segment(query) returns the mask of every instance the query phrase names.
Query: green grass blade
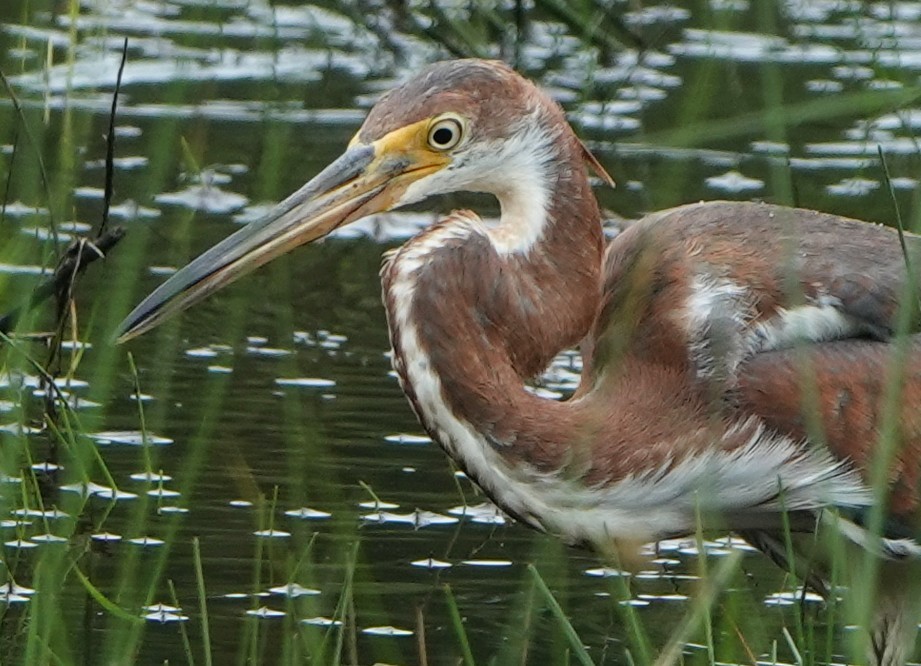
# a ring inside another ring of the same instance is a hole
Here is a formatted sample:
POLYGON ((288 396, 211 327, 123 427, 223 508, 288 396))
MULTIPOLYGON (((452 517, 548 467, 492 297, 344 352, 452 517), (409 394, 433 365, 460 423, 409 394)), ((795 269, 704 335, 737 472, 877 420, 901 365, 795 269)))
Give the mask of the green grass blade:
POLYGON ((778 123, 788 127, 810 122, 828 121, 833 118, 848 118, 860 114, 870 115, 912 104, 921 96, 921 89, 912 87, 897 90, 863 91, 786 104, 782 116, 769 116, 762 110, 741 114, 730 118, 692 123, 675 129, 649 134, 645 138, 646 144, 686 147, 705 145, 711 146, 716 142, 765 132, 769 126, 776 127, 778 123))
POLYGON ((709 622, 710 612, 720 591, 725 588, 736 571, 741 561, 742 555, 741 551, 734 550, 728 555, 723 560, 708 579, 703 581, 691 607, 685 615, 655 663, 656 666, 668 666, 679 663, 684 645, 702 624, 709 622))
POLYGON ((206 666, 212 666, 212 655, 210 633, 210 626, 209 622, 204 578, 200 545, 198 537, 194 537, 192 542, 193 550, 193 557, 199 602, 199 609, 201 620, 202 641, 204 653, 204 662, 206 666))
POLYGON ((451 620, 456 634, 461 647, 463 658, 463 663, 467 666, 474 666, 475 663, 467 634, 456 601, 449 585, 445 584, 443 588, 451 620))
POLYGON ((144 623, 143 619, 126 611, 119 606, 108 599, 80 570, 76 565, 71 569, 85 589, 96 602, 104 609, 117 618, 135 624, 140 625, 144 623))
MULTIPOLYGON (((179 622, 179 629, 181 641, 188 666, 195 666, 195 661, 192 646, 184 622, 179 622)), ((181 604, 172 579, 168 579, 167 584, 172 601, 175 607, 181 608, 181 604)))
POLYGON ((578 662, 584 666, 594 666, 594 663, 577 633, 558 602, 534 565, 528 563, 528 570, 534 579, 538 590, 544 599, 554 617, 560 625, 567 640, 578 662))

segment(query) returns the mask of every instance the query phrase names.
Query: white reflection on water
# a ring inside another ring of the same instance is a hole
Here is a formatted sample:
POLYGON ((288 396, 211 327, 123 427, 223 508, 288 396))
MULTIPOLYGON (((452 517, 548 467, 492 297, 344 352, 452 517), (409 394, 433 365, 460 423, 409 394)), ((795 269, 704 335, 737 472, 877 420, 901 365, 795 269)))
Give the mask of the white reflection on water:
POLYGON ((386 626, 375 626, 362 629, 362 633, 370 635, 393 637, 400 637, 411 636, 414 632, 410 630, 398 628, 393 626, 388 625, 386 626))
POLYGON ((772 593, 766 596, 763 603, 769 606, 791 606, 799 604, 800 602, 817 603, 821 604, 825 602, 824 598, 814 592, 799 588, 792 591, 784 591, 772 593))
POLYGON ((384 436, 384 440, 389 443, 403 445, 426 445, 432 443, 432 439, 425 435, 401 433, 395 434, 384 436))
POLYGON ((449 568, 453 566, 451 563, 429 557, 422 560, 417 560, 410 562, 411 566, 436 570, 449 568))
POLYGON ((342 621, 320 616, 300 620, 304 624, 321 627, 337 627, 343 625, 342 621))
POLYGON ((838 196, 857 197, 867 195, 880 187, 880 181, 857 177, 855 178, 847 178, 826 187, 828 193, 838 196))
POLYGON ((220 189, 216 185, 210 184, 193 185, 183 190, 173 192, 157 194, 154 198, 158 203, 165 205, 172 205, 214 214, 229 214, 245 206, 248 200, 245 196, 220 189))
POLYGON ((498 559, 469 559, 461 561, 461 564, 474 567, 483 568, 504 568, 513 566, 514 562, 510 560, 498 559))
POLYGON ((304 596, 314 596, 322 594, 319 590, 305 587, 297 583, 289 583, 285 585, 274 587, 269 589, 269 593, 285 596, 291 598, 296 598, 304 596))
POLYGON ((39 518, 47 520, 53 520, 72 517, 69 514, 56 508, 46 510, 34 509, 17 509, 12 511, 12 515, 20 517, 26 517, 39 518))
POLYGON ((35 534, 30 537, 31 541, 41 544, 54 544, 67 543, 68 539, 64 537, 48 533, 41 534, 35 534))
POLYGON ((60 490, 70 492, 75 492, 87 496, 95 496, 103 499, 118 500, 129 500, 137 498, 137 494, 112 488, 92 482, 69 484, 60 486, 60 490))
POLYGON ((130 474, 132 480, 144 482, 167 482, 172 480, 172 476, 159 472, 142 472, 130 474))
POLYGON ((170 438, 140 431, 133 431, 125 430, 123 431, 105 431, 91 434, 91 436, 99 445, 112 445, 116 444, 120 445, 139 446, 151 445, 152 446, 163 446, 171 444, 175 441, 170 438))
POLYGON ((104 532, 100 533, 95 533, 90 535, 90 538, 95 541, 110 543, 115 543, 119 542, 123 539, 122 535, 117 534, 108 532, 104 532))
POLYGON ((711 176, 706 179, 706 185, 712 189, 732 194, 761 191, 764 187, 764 181, 754 178, 750 178, 735 170, 732 170, 718 176, 711 176))
POLYGON ((331 388, 337 385, 334 380, 319 378, 300 377, 302 378, 278 378, 274 381, 276 385, 286 387, 293 387, 319 389, 331 388))
POLYGON ((26 539, 16 539, 4 542, 4 546, 16 550, 26 550, 38 547, 38 544, 26 539))
POLYGON ((455 506, 448 510, 449 514, 466 518, 469 522, 488 525, 503 525, 508 522, 505 516, 500 509, 490 502, 484 502, 479 504, 470 506, 455 506))
MULTIPOLYGON (((789 163, 795 177, 817 182, 816 192, 850 197, 871 195, 880 188, 876 145, 897 157, 918 152, 909 133, 921 126, 921 108, 866 117, 848 127, 791 128, 789 134, 762 136, 755 130, 738 142, 713 144, 719 148, 650 145, 644 138, 689 92, 686 87, 700 57, 736 63, 786 62, 791 101, 828 100, 841 91, 889 88, 913 81, 921 61, 918 26, 918 3, 880 3, 841 12, 842 2, 791 1, 780 4, 788 22, 784 36, 726 32, 686 27, 687 10, 670 6, 650 7, 625 15, 629 26, 660 24, 675 44, 656 44, 642 54, 626 48, 603 65, 559 22, 535 22, 521 60, 570 111, 570 118, 592 133, 592 147, 604 159, 625 161, 619 192, 636 197, 640 208, 667 183, 657 177, 659 165, 680 166, 691 181, 681 197, 707 197, 709 187, 741 197, 772 194, 754 174, 789 163), (866 10, 859 24, 846 14, 866 10), (904 23, 873 24, 890 18, 904 23), (877 73, 879 63, 894 69, 877 73), (602 100, 590 87, 603 88, 602 100)), ((1 29, 25 46, 25 73, 15 80, 27 109, 92 115, 95 122, 109 112, 121 36, 131 36, 131 52, 119 114, 139 126, 119 125, 117 135, 128 140, 150 133, 114 162, 123 191, 150 205, 138 183, 152 169, 145 156, 162 119, 170 119, 188 136, 191 119, 222 137, 221 129, 239 122, 255 135, 268 123, 290 124, 299 147, 304 128, 321 135, 333 129, 344 136, 362 120, 364 106, 416 64, 436 57, 434 48, 405 39, 410 54, 405 65, 391 66, 380 52, 378 38, 343 15, 314 7, 274 6, 262 0, 176 0, 169 2, 107 2, 83 1, 75 24, 80 41, 72 72, 58 58, 49 69, 35 54, 49 46, 62 52, 71 45, 69 16, 52 17, 52 26, 5 25, 1 29), (333 66, 355 86, 329 103, 312 97, 321 88, 311 86, 333 66), (207 80, 216 86, 199 86, 178 104, 150 98, 149 90, 174 82, 207 80), (221 8, 220 19, 186 20, 188 7, 221 8), (267 82, 281 90, 280 99, 258 99, 267 82)), ((348 341, 343 335, 303 330, 282 334, 277 348, 258 335, 247 341, 251 355, 287 357, 264 377, 281 387, 324 388, 350 384, 329 365, 301 366, 297 354, 327 362, 348 341)), ((402 514, 395 503, 365 503, 369 519, 419 527, 463 519, 463 534, 490 535, 507 520, 493 505, 458 506, 447 466, 435 469, 446 479, 438 494, 418 495, 428 509, 402 514)), ((161 203, 214 213, 225 221, 230 210, 241 223, 260 217, 268 207, 243 196, 266 196, 243 177, 231 181, 240 193, 221 190, 238 171, 229 168, 202 184, 167 180, 161 203)), ((699 552, 695 541, 673 541, 645 547, 652 565, 639 574, 640 596, 623 603, 636 605, 675 604, 681 613, 682 594, 651 594, 662 581, 693 583, 695 576, 671 571, 691 568, 699 552)), ((336 232, 340 239, 361 237, 384 243, 406 239, 438 219, 428 212, 383 214, 336 232)), ((432 474, 431 447, 389 447, 389 479, 404 506, 414 506, 406 486, 432 474), (399 475, 406 468, 420 471, 411 477, 399 475)), ((539 391, 550 398, 569 395, 578 384, 582 364, 577 353, 561 354, 541 379, 539 391)), ((158 239, 169 236, 176 208, 159 210, 125 198, 109 212, 114 218, 157 220, 148 227, 158 239)), ((399 567, 446 568, 477 551, 438 553, 445 559, 416 559, 445 544, 441 533, 418 541, 399 567)), ((295 495, 280 497, 284 507, 316 502, 332 511, 296 507, 284 513, 290 519, 324 520, 356 500, 295 495)), ((427 444, 428 438, 400 434, 415 427, 408 413, 405 419, 367 428, 363 443, 427 444)), ((46 209, 15 201, 6 206, 6 216, 20 235, 48 238, 47 229, 28 217, 47 217, 46 209)), ((98 207, 102 162, 93 150, 87 181, 75 183, 81 207, 98 207)), ((297 327, 340 326, 355 337, 348 350, 379 361, 381 349, 366 350, 360 327, 332 319, 297 321, 297 327)), ((225 352, 197 341, 184 344, 176 365, 202 373, 194 358, 212 359, 225 352)), ((467 566, 507 568, 520 561, 522 551, 506 551, 510 557, 466 559, 467 566)), ((90 483, 64 489, 118 500, 135 496, 90 483)), ((704 551, 716 555, 752 547, 730 538, 706 542, 704 551)), ((328 457, 345 475, 352 476, 351 440, 328 457)), ((598 578, 623 572, 579 564, 584 584, 600 587, 598 578)), ((713 10, 741 12, 755 4, 741 0, 709 0, 713 10)), ((224 487, 214 504, 250 507, 252 503, 228 499, 240 489, 224 487)), ((891 185, 902 191, 918 187, 914 174, 895 174, 891 185)), ((39 274, 41 266, 0 264, 0 273, 39 274)), ((117 471, 120 457, 140 453, 125 449, 102 452, 117 471)), ((182 479, 184 458, 163 457, 168 469, 182 479)), ((38 534, 15 545, 59 542, 63 537, 38 534)), ((166 482, 169 474, 131 474, 134 481, 166 482)), ((331 522, 298 526, 297 533, 329 531, 331 522)), ((231 540, 253 529, 248 523, 236 533, 223 525, 220 539, 231 540)), ((128 542, 149 547, 163 543, 155 537, 136 536, 128 542)), ((403 631, 386 626, 367 628, 374 635, 402 635, 403 631)), ((220 564, 205 563, 207 577, 223 577, 220 564)), ((180 608, 164 607, 148 611, 165 615, 183 617, 180 608)), ((322 616, 301 621, 326 627, 339 623, 322 616)), ((157 507, 157 514, 187 513, 186 507, 157 507)), ((270 618, 282 612, 260 607, 248 613, 270 618)), ((280 482, 278 477, 258 477, 262 490, 280 482)), ((107 427, 132 427, 123 413, 107 427)), ((516 528, 502 531, 522 541, 531 536, 516 528)), ((795 593, 782 592, 767 597, 783 604, 795 593)), ((12 519, 3 524, 12 529, 36 528, 12 519)), ((315 396, 287 391, 289 403, 315 396)), ((209 366, 209 372, 232 372, 230 364, 209 366)), ((383 375, 383 364, 372 362, 369 375, 383 375)), ((371 412, 377 394, 361 394, 371 412)), ((162 252, 155 261, 169 264, 177 258, 162 252)), ((273 546, 297 548, 296 537, 273 546)), ((25 594, 7 591, 8 600, 26 599, 25 594)), ((232 162, 243 158, 234 154, 213 157, 232 162)), ((187 518, 191 527, 209 507, 187 518)), ((160 267, 151 272, 167 275, 176 269, 160 267)), ((15 517, 39 517, 19 508, 15 517)), ((161 499, 176 491, 152 490, 161 499)), ((232 513, 245 522, 249 511, 232 513)), ((130 469, 143 467, 134 457, 130 469)), ((288 534, 276 529, 266 537, 288 534)))
POLYGON ((285 515, 294 518, 308 520, 322 520, 331 517, 331 513, 314 509, 307 507, 302 507, 302 508, 285 511, 285 515))
POLYGON ((36 593, 35 589, 20 585, 11 580, 0 586, 0 602, 9 604, 14 603, 22 603, 28 601, 30 597, 36 593))
POLYGON ((450 516, 446 516, 435 512, 417 509, 416 511, 404 514, 385 511, 378 511, 360 516, 362 520, 369 523, 392 524, 404 524, 411 525, 417 529, 432 526, 456 524, 458 519, 450 516))
POLYGON ((246 610, 246 615, 263 619, 270 619, 283 617, 287 614, 284 611, 270 608, 265 606, 255 609, 246 610))
POLYGON ((156 604, 154 605, 145 607, 145 612, 140 616, 144 619, 150 622, 164 624, 189 621, 190 617, 182 614, 181 608, 171 606, 164 604, 156 604))

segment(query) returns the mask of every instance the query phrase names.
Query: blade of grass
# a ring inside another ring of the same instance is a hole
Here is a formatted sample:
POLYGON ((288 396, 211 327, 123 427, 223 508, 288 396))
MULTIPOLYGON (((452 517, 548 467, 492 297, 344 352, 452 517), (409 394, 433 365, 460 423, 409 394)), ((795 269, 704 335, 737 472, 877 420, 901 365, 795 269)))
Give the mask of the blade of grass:
POLYGON ((212 666, 212 651, 210 635, 210 626, 208 614, 207 601, 199 537, 194 537, 192 542, 193 550, 193 559, 199 602, 199 609, 201 620, 202 642, 202 647, 204 651, 204 660, 205 666, 212 666))
MULTIPOLYGON (((697 562, 699 579, 703 581, 708 580, 709 574, 708 559, 706 553, 705 541, 703 531, 703 527, 704 523, 699 501, 695 503, 695 520, 696 526, 695 535, 695 540, 698 553, 697 562)), ((715 647, 713 637, 713 628, 712 619, 709 613, 702 614, 702 619, 706 636, 706 644, 707 652, 710 663, 716 663, 715 647)))
POLYGON ((341 659, 349 605, 353 592, 352 587, 360 542, 356 541, 352 547, 346 562, 345 578, 339 600, 332 616, 333 621, 330 625, 324 638, 321 653, 322 658, 319 663, 328 663, 337 664, 341 663, 341 659), (337 632, 333 658, 328 660, 325 656, 326 645, 333 630, 337 632), (336 626, 336 620, 341 622, 340 627, 336 626))
POLYGON ((467 634, 456 601, 449 585, 445 584, 443 588, 453 628, 461 647, 463 662, 466 666, 474 666, 475 662, 467 634))
POLYGON ((655 663, 656 666, 669 666, 680 661, 682 648, 701 624, 707 622, 718 595, 728 584, 740 564, 742 555, 740 551, 734 550, 715 568, 711 576, 703 582, 691 606, 674 632, 655 663))
POLYGON ((594 663, 571 623, 564 613, 562 608, 544 581, 536 567, 532 564, 528 564, 528 570, 535 582, 538 590, 543 597, 552 614, 559 624, 578 662, 584 666, 594 666, 594 663))
POLYGON ((0 69, 0 79, 13 105, 15 111, 20 121, 22 129, 27 139, 35 151, 42 184, 48 206, 48 217, 54 243, 58 244, 58 232, 56 218, 52 209, 52 202, 51 187, 40 144, 35 139, 26 120, 23 108, 9 81, 4 72, 0 69))
POLYGON ((916 102, 921 95, 921 89, 913 87, 896 90, 866 91, 836 95, 828 98, 811 99, 803 102, 785 104, 783 116, 767 118, 761 110, 725 119, 692 123, 675 129, 646 135, 645 140, 646 144, 686 147, 704 145, 766 131, 768 122, 775 129, 781 126, 793 126, 809 122, 826 121, 836 118, 866 115, 899 108, 916 102))
POLYGON ((117 618, 135 624, 140 625, 144 624, 144 619, 134 615, 126 611, 119 606, 108 599, 82 572, 78 566, 74 565, 71 570, 76 576, 90 596, 104 609, 117 618))
POLYGON ((16 125, 11 143, 11 150, 9 162, 7 166, 7 174, 2 202, 0 202, 0 228, 2 228, 6 220, 6 210, 9 200, 15 167, 18 144, 19 125, 16 125))
POLYGON ((428 654, 425 630, 425 618, 422 604, 416 604, 416 628, 419 662, 420 666, 428 666, 428 654))
MULTIPOLYGON (((185 622, 179 622, 179 628, 180 636, 187 663, 191 666, 195 666, 195 662, 194 655, 187 631, 185 627, 185 622)), ((172 579, 168 579, 167 584, 172 603, 177 608, 182 608, 172 579)))
POLYGON ((880 159, 884 177, 893 207, 898 235, 901 249, 906 269, 909 275, 914 275, 912 268, 912 264, 905 237, 905 230, 898 201, 895 194, 895 190, 891 180, 891 176, 886 158, 881 145, 877 145, 877 149, 880 159))
POLYGON ((795 641, 789 632, 788 627, 783 627, 782 633, 787 644, 794 656, 795 663, 799 666, 803 666, 804 661, 795 641))

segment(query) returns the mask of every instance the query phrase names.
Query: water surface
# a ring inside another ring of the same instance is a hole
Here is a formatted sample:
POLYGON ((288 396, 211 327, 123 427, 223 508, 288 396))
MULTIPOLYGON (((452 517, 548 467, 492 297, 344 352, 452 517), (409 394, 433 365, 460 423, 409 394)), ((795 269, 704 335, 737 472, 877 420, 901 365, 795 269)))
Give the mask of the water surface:
MULTIPOLYGON (((341 152, 377 95, 425 63, 458 54, 504 58, 551 91, 619 186, 596 191, 612 215, 629 217, 681 203, 720 198, 791 203, 892 225, 897 201, 906 225, 917 228, 918 150, 914 135, 921 113, 912 103, 921 64, 921 10, 916 2, 737 1, 584 4, 582 22, 541 3, 442 3, 429 7, 348 0, 343 3, 181 0, 51 2, 14 0, 0 6, 0 64, 22 108, 21 117, 5 94, 0 102, 0 154, 6 203, 0 225, 0 309, 14 305, 54 260, 56 226, 59 243, 98 224, 102 209, 108 116, 124 38, 129 50, 117 115, 112 223, 124 225, 128 238, 81 283, 78 297, 80 362, 68 386, 83 433, 68 450, 39 428, 39 382, 20 356, 10 355, 0 403, 5 489, 0 500, 8 606, 3 614, 3 642, 24 660, 30 613, 63 663, 182 663, 204 652, 193 539, 199 542, 214 663, 298 663, 329 635, 330 647, 343 636, 343 662, 421 663, 420 643, 430 663, 455 663, 461 651, 443 590, 449 583, 478 663, 556 663, 565 660, 566 643, 525 569, 537 565, 597 663, 625 663, 627 608, 634 610, 656 646, 663 645, 688 607, 700 566, 695 540, 663 543, 647 565, 631 576, 605 567, 594 554, 564 547, 498 515, 421 432, 391 373, 377 273, 381 254, 436 219, 432 212, 466 204, 495 216, 493 201, 458 196, 369 220, 318 246, 296 251, 128 347, 112 348, 109 335, 131 306, 176 268, 297 187, 341 152), (40 563, 73 559, 103 597, 144 623, 136 625, 106 609, 73 574, 51 589, 40 563), (138 368, 139 401, 126 357, 129 350, 138 368), (65 513, 37 514, 39 486, 45 506, 65 513), (881 148, 893 178, 886 183, 878 154, 881 148)), ((741 543, 712 535, 710 567, 732 550, 744 550, 742 572, 716 611, 720 660, 790 657, 781 628, 796 625, 795 585, 741 543)), ((568 396, 578 378, 578 356, 563 353, 542 384, 549 395, 568 396)), ((703 646, 690 643, 689 659, 707 659, 703 646)), ((47 311, 33 321, 36 330, 50 325, 47 311)))

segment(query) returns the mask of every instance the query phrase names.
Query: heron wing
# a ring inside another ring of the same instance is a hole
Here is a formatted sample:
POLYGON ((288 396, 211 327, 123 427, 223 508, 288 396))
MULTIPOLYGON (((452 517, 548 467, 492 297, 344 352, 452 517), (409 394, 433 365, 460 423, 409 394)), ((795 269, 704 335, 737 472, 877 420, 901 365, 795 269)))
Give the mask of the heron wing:
MULTIPOLYGON (((921 238, 908 233, 901 236, 892 228, 816 211, 753 203, 717 202, 678 208, 661 216, 656 225, 687 248, 689 270, 708 271, 752 290, 756 315, 769 316, 781 308, 789 309, 809 305, 828 305, 856 319, 883 338, 891 334, 899 305, 906 300, 906 255, 921 255, 921 238)), ((915 331, 921 322, 915 317, 915 331)))
MULTIPOLYGON (((888 521, 884 527, 885 535, 893 539, 921 537, 921 372, 921 334, 888 340, 848 340, 810 344, 795 348, 755 354, 740 366, 737 389, 738 407, 744 414, 756 416, 774 430, 828 449, 836 458, 850 462, 868 485, 883 482, 887 489, 888 521)), ((863 524, 865 517, 857 513, 844 516, 858 526, 863 524)))
MULTIPOLYGON (((700 390, 702 411, 736 409, 740 420, 755 417, 777 436, 806 443, 855 468, 863 484, 872 483, 873 467, 888 442, 896 442, 885 480, 890 494, 886 537, 914 541, 921 514, 921 355, 921 338, 894 338, 902 302, 910 306, 903 324, 913 334, 919 330, 915 299, 907 290, 909 272, 898 234, 890 229, 837 216, 759 204, 718 202, 681 207, 648 216, 633 224, 612 242, 606 253, 601 308, 586 343, 584 382, 577 397, 619 396, 615 403, 640 393, 622 385, 637 383, 630 364, 659 366, 700 390), (888 389, 897 370, 903 373, 896 396, 888 389)), ((860 514, 867 501, 849 503, 841 496, 827 503, 842 506, 841 518, 857 539, 866 517, 860 514)), ((645 414, 658 413, 657 425, 674 412, 664 400, 645 414)), ((921 248, 918 237, 905 237, 909 256, 921 248)), ((688 416, 680 423, 693 424, 696 417, 688 416)))
MULTIPOLYGON (((753 203, 715 202, 685 206, 653 214, 634 223, 612 241, 606 252, 602 304, 587 346, 590 372, 597 374, 628 351, 661 362, 685 364, 690 360, 702 372, 719 378, 732 377, 738 364, 753 349, 786 348, 803 341, 822 341, 858 337, 888 340, 893 334, 902 303, 909 306, 906 329, 921 332, 917 297, 909 293, 907 262, 898 234, 890 228, 818 212, 753 203)), ((903 237, 909 258, 916 255, 915 263, 921 267, 921 238, 908 234, 903 237)))

